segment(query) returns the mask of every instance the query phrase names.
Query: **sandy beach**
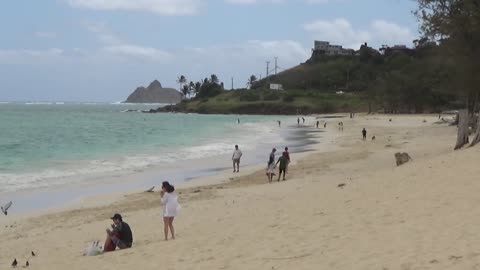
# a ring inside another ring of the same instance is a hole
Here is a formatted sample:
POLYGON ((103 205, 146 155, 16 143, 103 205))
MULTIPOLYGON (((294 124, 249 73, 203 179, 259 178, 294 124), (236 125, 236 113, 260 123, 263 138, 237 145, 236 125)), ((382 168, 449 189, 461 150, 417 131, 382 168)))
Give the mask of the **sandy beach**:
MULTIPOLYGON (((377 269, 381 270, 434 269, 480 269, 480 238, 477 234, 480 217, 479 175, 480 169, 478 165, 479 147, 453 152, 456 127, 436 124, 437 116, 413 115, 406 116, 360 115, 353 119, 330 119, 325 132, 318 132, 320 142, 314 146, 315 151, 293 155, 287 181, 268 185, 264 169, 258 166, 250 168, 233 178, 232 172, 223 172, 198 182, 203 186, 184 187, 178 190, 183 213, 175 220, 177 240, 164 242, 159 193, 135 193, 124 195, 108 204, 91 205, 13 220, 2 215, 0 258, 0 269, 8 269, 15 257, 22 266, 28 258, 32 269, 269 269, 377 269), (120 212, 132 228, 134 235, 134 248, 93 257, 81 256, 88 242, 105 239, 105 230, 111 222, 108 218, 115 212, 120 212), (400 167, 395 167, 395 152, 408 152, 414 160, 400 167), (365 127, 368 131, 368 141, 361 141, 361 130, 365 127), (339 131, 336 124, 341 120, 344 124, 344 131, 339 131), (38 253, 36 257, 29 256, 32 250, 38 253)), ((307 127, 309 132, 324 131, 307 127)))

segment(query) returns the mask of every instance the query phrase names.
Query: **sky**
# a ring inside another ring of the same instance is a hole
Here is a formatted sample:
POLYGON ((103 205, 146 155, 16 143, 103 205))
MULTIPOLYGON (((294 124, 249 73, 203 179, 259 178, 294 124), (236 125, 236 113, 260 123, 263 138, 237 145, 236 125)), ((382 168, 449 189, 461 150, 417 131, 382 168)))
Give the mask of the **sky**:
POLYGON ((197 81, 216 73, 229 89, 233 78, 235 88, 245 87, 249 75, 266 76, 266 61, 274 62, 274 58, 278 57, 279 70, 292 67, 306 61, 310 56, 314 40, 323 40, 357 50, 365 42, 375 48, 385 45, 403 44, 410 46, 418 36, 418 23, 412 12, 416 7, 415 0, 41 0, 2 0, 0 4, 0 101, 57 101, 110 102, 123 101, 138 86, 146 86, 156 78, 165 87, 179 88, 176 80, 179 75, 185 75, 189 81, 197 81))

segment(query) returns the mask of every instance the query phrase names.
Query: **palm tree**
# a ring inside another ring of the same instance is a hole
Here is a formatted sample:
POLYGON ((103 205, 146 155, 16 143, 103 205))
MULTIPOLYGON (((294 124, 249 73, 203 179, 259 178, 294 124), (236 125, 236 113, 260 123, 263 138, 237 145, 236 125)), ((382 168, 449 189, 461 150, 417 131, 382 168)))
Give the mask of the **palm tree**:
POLYGON ((253 85, 253 84, 257 82, 257 77, 255 75, 251 75, 249 79, 248 78, 247 86, 251 88, 253 85))
POLYGON ((188 85, 185 84, 181 90, 185 98, 187 98, 187 94, 189 93, 189 89, 188 85))
POLYGON ((189 85, 188 89, 189 87, 189 93, 191 97, 193 95, 191 94, 195 92, 195 83, 192 81, 190 81, 189 85))
POLYGON ((183 86, 187 81, 186 77, 184 75, 180 75, 177 79, 177 83, 178 83, 180 87, 179 87, 182 92, 183 90, 183 86))
POLYGON ((195 87, 194 89, 196 90, 194 90, 196 94, 198 94, 202 85, 202 84, 200 81, 195 83, 195 87))
POLYGON ((212 74, 210 80, 211 83, 218 84, 219 80, 217 76, 218 75, 212 74))

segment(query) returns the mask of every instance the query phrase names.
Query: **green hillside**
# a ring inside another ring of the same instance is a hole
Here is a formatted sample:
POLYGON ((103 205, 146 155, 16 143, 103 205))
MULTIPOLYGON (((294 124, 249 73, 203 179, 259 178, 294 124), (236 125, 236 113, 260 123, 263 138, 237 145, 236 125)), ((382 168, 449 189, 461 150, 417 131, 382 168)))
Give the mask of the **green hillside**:
POLYGON ((455 97, 447 91, 449 78, 454 75, 454 69, 449 68, 448 62, 439 57, 439 46, 430 43, 418 44, 416 49, 395 51, 390 49, 381 53, 365 45, 353 56, 330 56, 314 55, 303 64, 258 81, 253 76, 249 81, 251 89, 225 91, 215 75, 196 84, 190 83, 196 93, 196 97, 175 106, 169 106, 159 111, 169 111, 211 113, 280 114, 345 112, 358 111, 410 112, 435 112, 454 106, 455 97), (268 90, 271 83, 282 84, 285 90, 281 91, 268 90))

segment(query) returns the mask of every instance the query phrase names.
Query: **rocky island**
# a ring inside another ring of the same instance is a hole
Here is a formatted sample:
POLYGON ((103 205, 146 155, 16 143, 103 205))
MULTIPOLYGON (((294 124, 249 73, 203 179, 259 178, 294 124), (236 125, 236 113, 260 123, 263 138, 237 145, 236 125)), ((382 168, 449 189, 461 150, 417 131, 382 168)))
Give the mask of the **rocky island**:
POLYGON ((175 104, 180 103, 182 99, 182 93, 172 88, 163 88, 161 84, 158 80, 155 80, 146 88, 142 86, 137 88, 127 99, 124 103, 152 103, 175 104))

